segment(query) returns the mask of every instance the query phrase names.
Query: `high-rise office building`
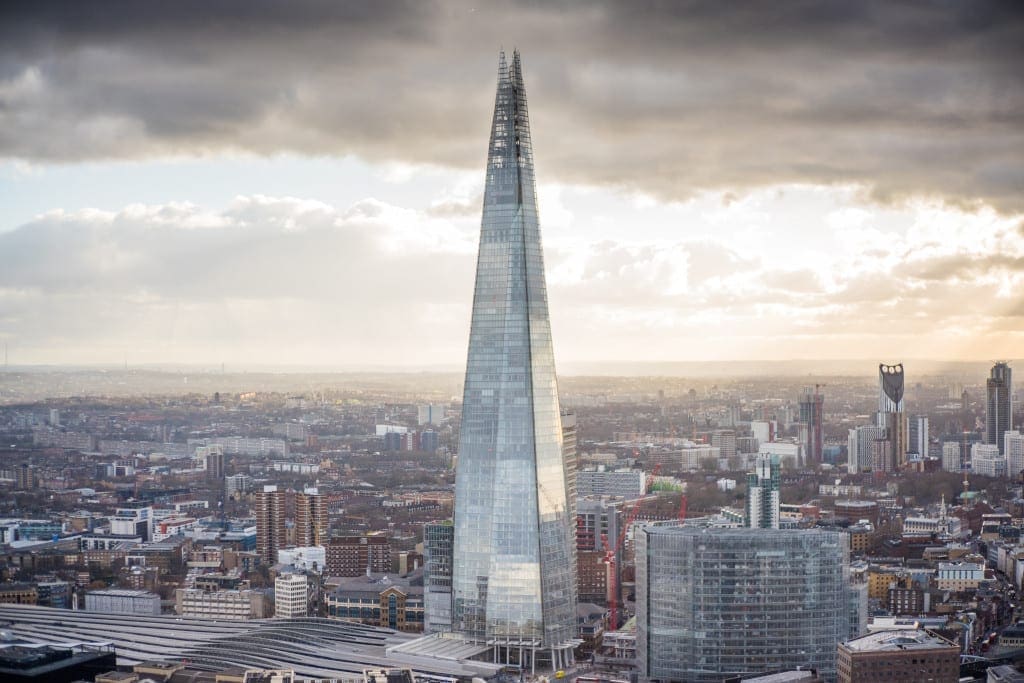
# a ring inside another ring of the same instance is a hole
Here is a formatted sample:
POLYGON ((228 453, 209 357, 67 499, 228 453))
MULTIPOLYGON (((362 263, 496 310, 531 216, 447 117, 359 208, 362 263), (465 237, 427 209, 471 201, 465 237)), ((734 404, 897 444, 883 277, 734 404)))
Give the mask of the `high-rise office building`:
POLYGON ((713 431, 711 435, 711 446, 719 448, 720 458, 727 459, 734 458, 737 453, 737 443, 735 430, 731 429, 719 429, 713 431))
POLYGON ((950 441, 942 443, 942 468, 944 471, 960 473, 963 468, 962 446, 960 442, 950 441))
POLYGON ((1004 433, 1013 429, 1012 418, 1012 370, 1006 362, 997 362, 991 370, 990 375, 986 382, 986 422, 985 443, 997 445, 1000 453, 1004 453, 1004 433))
POLYGON ((501 55, 484 191, 483 210, 465 381, 455 495, 454 536, 453 629, 472 641, 494 644, 499 657, 525 661, 530 668, 543 661, 560 670, 571 662, 576 622, 573 532, 566 471, 562 449, 562 432, 537 209, 532 146, 519 52, 515 53, 510 67, 501 55))
POLYGON ((277 561, 277 551, 285 545, 285 493, 281 491, 274 485, 265 485, 262 491, 255 493, 255 509, 257 532, 256 549, 261 562, 271 565, 277 561))
POLYGON ((748 474, 748 482, 746 503, 745 526, 752 528, 761 528, 778 529, 780 525, 780 482, 781 476, 780 459, 774 455, 761 454, 757 458, 755 471, 748 474))
POLYGON ((224 478, 225 474, 224 459, 224 455, 222 447, 217 445, 202 447, 197 448, 197 452, 201 449, 205 449, 205 462, 206 478, 211 481, 218 481, 224 478))
POLYGON ((586 602, 603 603, 609 599, 608 588, 613 585, 617 591, 616 600, 622 603, 622 581, 609 582, 609 577, 612 572, 619 574, 623 565, 623 549, 617 542, 622 532, 624 499, 604 496, 580 497, 577 501, 576 546, 578 561, 577 571, 580 600, 586 593, 586 602), (614 550, 615 563, 604 564, 606 548, 614 550))
POLYGON ((909 450, 909 423, 907 415, 903 413, 886 413, 884 417, 886 438, 890 443, 893 471, 901 470, 907 464, 907 454, 909 450))
POLYGON ((1008 475, 1013 478, 1019 477, 1024 470, 1024 434, 1019 430, 1011 430, 1004 433, 1004 451, 1007 464, 1008 475))
POLYGON ((578 493, 577 484, 577 474, 580 469, 580 459, 577 444, 577 422, 576 413, 571 410, 562 410, 560 415, 562 428, 562 453, 566 472, 567 496, 570 512, 569 520, 576 520, 576 501, 578 493))
POLYGON ((915 453, 923 457, 929 455, 929 417, 920 415, 916 415, 908 417, 908 442, 907 453, 915 453))
POLYGON ((821 464, 823 451, 823 407, 824 397, 816 385, 814 388, 807 388, 799 402, 799 409, 800 421, 804 426, 801 431, 805 457, 808 465, 815 466, 821 464))
POLYGON ((885 472, 890 472, 894 471, 892 442, 887 438, 876 438, 871 444, 872 452, 872 472, 878 473, 885 472))
POLYGON ((431 633, 452 631, 452 591, 454 527, 449 523, 433 523, 424 525, 424 594, 425 612, 424 633, 431 633))
POLYGON ((329 533, 327 507, 326 498, 320 494, 317 488, 308 487, 295 495, 295 544, 300 547, 321 546, 327 542, 329 533))
POLYGON ((15 490, 30 490, 36 488, 35 468, 30 463, 22 463, 14 467, 15 477, 15 490))
POLYGON ((864 425, 848 430, 848 472, 853 473, 869 471, 873 468, 873 444, 875 440, 884 438, 886 429, 873 425, 864 425))
POLYGON ((671 524, 647 524, 636 531, 636 583, 637 653, 641 677, 650 680, 718 683, 730 676, 803 667, 816 669, 827 680, 835 680, 837 645, 859 632, 867 594, 850 586, 848 535, 840 532, 815 530, 741 529, 703 528, 671 524))
POLYGON ((757 440, 759 445, 769 443, 775 440, 775 435, 777 428, 775 421, 751 421, 750 426, 753 435, 757 440))

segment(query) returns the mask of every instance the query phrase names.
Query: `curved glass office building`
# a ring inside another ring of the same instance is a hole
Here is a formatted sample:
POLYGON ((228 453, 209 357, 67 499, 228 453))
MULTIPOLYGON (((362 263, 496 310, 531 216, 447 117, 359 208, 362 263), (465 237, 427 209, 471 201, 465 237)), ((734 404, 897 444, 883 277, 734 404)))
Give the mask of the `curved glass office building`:
POLYGON ((574 551, 557 390, 538 217, 528 111, 518 51, 510 66, 501 54, 488 161, 465 383, 455 491, 452 629, 477 642, 493 645, 498 659, 531 665, 542 659, 561 669, 570 662, 575 629, 574 551))
POLYGON ((636 533, 637 650, 642 676, 654 681, 719 682, 728 676, 769 672, 802 666, 816 669, 825 680, 835 680, 837 645, 859 631, 858 601, 864 598, 849 585, 849 547, 845 533, 817 530, 739 529, 702 528, 672 524, 644 526, 636 533))

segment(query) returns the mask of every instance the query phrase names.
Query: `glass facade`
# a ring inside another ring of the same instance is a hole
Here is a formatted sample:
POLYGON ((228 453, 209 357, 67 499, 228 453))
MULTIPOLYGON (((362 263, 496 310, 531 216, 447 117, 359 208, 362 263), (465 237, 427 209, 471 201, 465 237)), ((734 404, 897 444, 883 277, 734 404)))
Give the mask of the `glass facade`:
POLYGON ((1005 433, 1013 429, 1012 376, 1012 370, 1006 362, 997 362, 991 370, 990 377, 986 383, 986 424, 985 443, 997 445, 1001 454, 1005 454, 1005 433))
POLYGON ((813 666, 828 681, 835 680, 837 644, 856 634, 860 614, 852 614, 862 596, 849 583, 849 553, 847 536, 839 531, 699 528, 670 524, 648 525, 638 530, 636 551, 637 649, 642 675, 653 681, 719 682, 727 676, 813 666))
POLYGON ((474 640, 546 648, 563 646, 575 637, 574 552, 558 399, 537 208, 531 138, 519 55, 517 51, 510 67, 501 55, 486 174, 483 211, 464 392, 454 512, 453 629, 474 640))
POLYGON ((432 523, 424 525, 424 563, 425 567, 424 582, 426 613, 424 630, 428 633, 452 631, 452 580, 453 550, 453 526, 445 523, 432 523))

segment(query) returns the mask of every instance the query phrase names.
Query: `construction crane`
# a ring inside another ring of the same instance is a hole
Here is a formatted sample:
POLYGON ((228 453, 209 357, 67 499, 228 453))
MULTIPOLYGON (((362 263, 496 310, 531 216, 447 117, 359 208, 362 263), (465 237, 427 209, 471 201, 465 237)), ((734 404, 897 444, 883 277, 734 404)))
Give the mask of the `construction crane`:
MULTIPOLYGON (((631 508, 617 538, 614 548, 610 546, 607 535, 602 533, 601 538, 605 554, 603 561, 609 568, 610 580, 609 591, 610 597, 609 601, 610 613, 610 630, 618 630, 618 603, 620 586, 617 556, 623 549, 627 531, 635 521, 638 514, 643 497, 637 499, 631 508)), ((649 491, 661 468, 661 464, 657 463, 646 479, 646 490, 649 491)))
POLYGON ((685 491, 681 495, 681 499, 678 514, 678 521, 682 522, 685 521, 687 512, 687 497, 685 491))

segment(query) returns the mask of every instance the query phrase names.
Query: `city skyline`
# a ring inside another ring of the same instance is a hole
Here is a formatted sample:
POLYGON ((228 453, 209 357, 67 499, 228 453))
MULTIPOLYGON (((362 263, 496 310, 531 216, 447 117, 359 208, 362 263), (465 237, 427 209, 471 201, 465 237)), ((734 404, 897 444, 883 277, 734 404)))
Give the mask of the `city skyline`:
POLYGON ((665 10, 641 2, 483 7, 452 3, 214 7, 146 7, 111 2, 78 14, 40 6, 4 7, 0 18, 0 334, 14 364, 229 363, 245 365, 456 367, 465 351, 469 320, 462 295, 470 286, 483 185, 480 177, 492 55, 502 45, 527 50, 532 91, 545 102, 534 143, 542 162, 538 207, 545 225, 549 290, 558 357, 567 364, 621 360, 696 361, 875 358, 956 360, 1012 357, 1022 340, 1024 265, 1020 56, 1024 25, 1016 8, 990 3, 897 7, 884 3, 724 7, 708 3, 665 10))

